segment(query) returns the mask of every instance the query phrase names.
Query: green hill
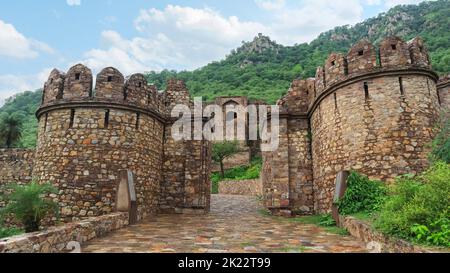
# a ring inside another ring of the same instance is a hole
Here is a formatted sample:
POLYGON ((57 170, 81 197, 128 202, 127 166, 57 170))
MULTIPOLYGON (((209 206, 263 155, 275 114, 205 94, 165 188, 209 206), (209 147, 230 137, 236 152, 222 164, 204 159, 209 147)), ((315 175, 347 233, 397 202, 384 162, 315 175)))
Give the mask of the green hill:
POLYGON ((384 38, 389 35, 397 35, 407 40, 419 35, 424 39, 430 51, 434 69, 440 73, 450 73, 450 1, 444 0, 433 2, 426 2, 416 5, 398 6, 376 17, 367 20, 354 26, 342 26, 321 34, 320 36, 309 44, 301 44, 293 46, 276 45, 263 36, 256 37, 254 41, 243 44, 241 48, 235 50, 222 61, 212 63, 202 68, 191 72, 185 71, 180 72, 170 71, 154 72, 148 73, 148 80, 163 88, 167 78, 176 77, 185 80, 192 94, 196 96, 203 96, 205 100, 210 100, 217 96, 230 95, 246 95, 253 99, 263 99, 270 103, 274 102, 285 93, 293 79, 300 78, 314 77, 317 67, 324 64, 326 59, 331 52, 347 52, 351 45, 363 38, 367 38, 376 45, 384 38), (258 50, 258 45, 267 45, 263 51, 258 50))
MULTIPOLYGON (((269 37, 258 35, 253 41, 245 43, 239 48, 233 51, 223 60, 214 62, 194 71, 173 71, 151 72, 147 73, 147 79, 161 89, 165 88, 166 79, 175 77, 185 80, 187 85, 193 96, 203 96, 205 100, 211 100, 218 96, 237 95, 243 95, 255 99, 262 99, 269 103, 273 103, 285 93, 293 79, 313 77, 317 67, 323 64, 330 52, 347 52, 352 44, 363 38, 367 38, 377 45, 385 37, 389 35, 397 35, 407 40, 420 35, 425 41, 430 52, 434 69, 441 74, 450 73, 450 0, 440 0, 440 1, 426 2, 416 5, 397 6, 388 11, 354 26, 342 26, 321 34, 313 42, 289 46, 285 46, 274 43, 269 37)), ((17 95, 9 100, 0 110, 0 114, 6 112, 20 111, 26 116, 24 126, 23 138, 18 147, 31 147, 35 145, 36 124, 34 113, 40 103, 40 90, 17 95)))

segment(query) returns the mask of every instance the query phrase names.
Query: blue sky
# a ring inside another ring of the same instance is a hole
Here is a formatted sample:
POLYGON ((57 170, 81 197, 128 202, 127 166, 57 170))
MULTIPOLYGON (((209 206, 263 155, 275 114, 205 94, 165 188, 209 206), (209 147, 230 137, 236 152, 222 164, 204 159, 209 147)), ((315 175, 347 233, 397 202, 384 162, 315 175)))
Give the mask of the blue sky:
POLYGON ((196 69, 212 61, 221 59, 244 40, 249 41, 260 32, 268 35, 279 43, 286 45, 311 41, 320 33, 339 25, 354 24, 384 11, 397 4, 415 4, 421 0, 238 0, 197 0, 185 1, 163 0, 44 0, 38 1, 17 0, 0 2, 0 106, 4 99, 18 92, 42 87, 51 69, 55 67, 65 71, 71 66, 80 62, 86 64, 96 73, 104 67, 115 66, 126 75, 137 72, 167 69, 196 69))

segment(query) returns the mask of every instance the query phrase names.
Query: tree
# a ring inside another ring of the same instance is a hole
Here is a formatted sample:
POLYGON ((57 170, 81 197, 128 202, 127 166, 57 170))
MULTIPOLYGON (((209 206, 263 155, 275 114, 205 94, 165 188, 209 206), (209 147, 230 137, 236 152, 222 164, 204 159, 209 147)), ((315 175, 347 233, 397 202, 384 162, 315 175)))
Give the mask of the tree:
POLYGON ((2 145, 8 148, 12 148, 13 144, 17 142, 21 139, 22 135, 22 128, 23 120, 21 115, 15 113, 9 114, 4 112, 0 117, 0 138, 2 145))
POLYGON ((58 215, 58 206, 55 202, 43 198, 46 194, 57 193, 57 189, 50 184, 38 184, 37 182, 33 182, 27 185, 10 184, 9 187, 13 192, 9 195, 5 195, 5 198, 8 204, 1 212, 2 215, 7 215, 11 214, 24 225, 26 232, 32 232, 39 231, 40 224, 42 219, 52 212, 56 215, 58 215))
POLYGON ((239 152, 240 151, 238 142, 236 141, 225 141, 227 142, 216 143, 213 145, 212 158, 214 161, 220 164, 221 178, 224 178, 224 166, 223 161, 227 158, 239 152))

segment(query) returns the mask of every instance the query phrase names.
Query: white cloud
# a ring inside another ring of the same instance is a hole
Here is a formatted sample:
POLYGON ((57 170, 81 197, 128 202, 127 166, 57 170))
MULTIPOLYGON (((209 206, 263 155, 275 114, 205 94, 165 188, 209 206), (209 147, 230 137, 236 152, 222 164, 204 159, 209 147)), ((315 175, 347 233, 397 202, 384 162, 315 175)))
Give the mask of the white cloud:
POLYGON ((361 0, 336 0, 332 1, 326 0, 302 0, 304 1, 293 3, 289 3, 281 8, 273 11, 270 25, 268 25, 270 29, 271 37, 284 44, 292 44, 311 41, 320 33, 341 25, 354 24, 363 20, 363 5, 361 0))
POLYGON ((280 9, 285 7, 286 1, 284 0, 255 0, 255 3, 261 8, 270 11, 280 9))
POLYGON ((101 35, 102 41, 102 46, 88 51, 84 54, 82 62, 90 66, 96 71, 107 66, 115 66, 125 74, 148 70, 175 69, 193 69, 198 68, 212 61, 221 59, 233 49, 239 46, 242 40, 249 41, 259 33, 268 35, 279 43, 287 45, 311 41, 321 33, 341 25, 353 25, 363 20, 364 5, 378 5, 387 9, 387 5, 409 2, 421 2, 409 0, 303 0, 299 1, 287 0, 254 0, 256 5, 269 12, 263 22, 242 20, 235 16, 226 16, 215 10, 207 7, 201 8, 195 8, 176 5, 168 5, 162 9, 153 8, 141 10, 134 23, 139 36, 129 38, 125 38, 115 31, 103 31, 101 35))
POLYGON ((80 6, 81 4, 81 0, 66 0, 67 4, 70 6, 80 6))
POLYGON ((172 5, 168 5, 165 9, 161 10, 156 9, 142 10, 135 21, 135 26, 140 35, 131 39, 125 39, 118 33, 114 31, 104 31, 101 35, 103 47, 91 50, 85 53, 83 62, 96 71, 107 66, 116 66, 122 73, 127 74, 149 70, 161 70, 165 68, 192 69, 202 66, 213 60, 221 59, 233 49, 240 45, 241 41, 251 39, 259 32, 266 33, 270 30, 260 23, 242 21, 235 16, 225 17, 218 12, 209 8, 197 9, 172 5))
POLYGON ((424 2, 424 0, 365 0, 366 4, 371 6, 378 5, 382 5, 386 8, 391 8, 395 6, 400 5, 417 4, 421 2, 424 2))
POLYGON ((8 98, 19 92, 28 91, 33 91, 39 88, 42 88, 50 73, 51 69, 47 68, 34 75, 18 75, 8 74, 0 75, 0 106, 2 106, 7 98, 8 98))
POLYGON ((385 0, 384 3, 385 6, 389 8, 398 5, 415 4, 417 4, 424 1, 422 0, 385 0))
POLYGON ((186 41, 191 40, 198 42, 207 42, 221 45, 234 44, 238 41, 250 38, 258 32, 268 30, 262 23, 247 21, 242 21, 236 16, 225 17, 218 12, 209 8, 198 9, 187 7, 169 5, 163 10, 152 9, 146 10, 141 10, 139 17, 135 20, 135 24, 138 30, 152 35, 159 33, 170 33, 170 36, 178 37, 186 41))
POLYGON ((18 32, 15 27, 11 24, 6 23, 0 19, 0 56, 4 56, 8 57, 21 59, 34 58, 38 57, 39 52, 50 53, 54 53, 54 51, 51 47, 44 43, 30 38, 25 37, 22 33, 18 32))

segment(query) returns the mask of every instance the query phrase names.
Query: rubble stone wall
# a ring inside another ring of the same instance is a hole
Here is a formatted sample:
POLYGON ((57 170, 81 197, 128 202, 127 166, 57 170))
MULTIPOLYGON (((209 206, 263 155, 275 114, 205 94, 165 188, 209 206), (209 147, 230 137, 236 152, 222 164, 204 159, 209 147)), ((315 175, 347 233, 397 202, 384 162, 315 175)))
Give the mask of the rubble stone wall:
POLYGON ((84 243, 93 239, 101 237, 111 232, 122 228, 128 225, 128 213, 115 213, 91 218, 78 222, 70 223, 60 226, 48 228, 47 230, 0 239, 0 253, 56 253, 73 252, 78 253, 82 249, 77 249, 74 243, 78 243, 80 247, 84 243))
MULTIPOLYGON (((209 212, 210 206, 210 201, 211 183, 210 179, 211 165, 211 142, 202 140, 194 140, 195 132, 195 123, 199 123, 203 125, 203 120, 192 119, 192 117, 185 117, 191 122, 191 135, 190 140, 175 141, 172 135, 172 128, 173 120, 169 119, 165 126, 164 149, 162 172, 163 179, 161 185, 159 211, 163 213, 186 213, 201 214, 209 212)), ((168 82, 168 86, 166 92, 166 97, 167 113, 171 114, 172 108, 179 104, 190 107, 193 103, 189 96, 189 92, 183 82, 173 80, 168 82)))
POLYGON ((335 179, 338 172, 344 170, 354 170, 373 178, 389 182, 396 176, 407 173, 419 173, 428 166, 427 156, 429 151, 427 144, 432 140, 436 123, 442 106, 447 104, 444 84, 440 84, 440 97, 437 92, 437 74, 432 71, 427 50, 422 39, 418 38, 405 42, 393 35, 383 40, 379 47, 379 57, 376 48, 365 40, 358 42, 350 49, 348 55, 331 53, 324 65, 318 68, 315 79, 294 80, 288 92, 278 103, 280 107, 280 143, 277 151, 270 153, 263 153, 263 168, 262 179, 264 187, 266 206, 274 211, 309 213, 324 213, 330 210, 335 188, 335 179))
POLYGON ((68 222, 88 217, 112 213, 116 210, 116 196, 121 170, 131 170, 135 176, 134 186, 136 191, 138 220, 169 208, 174 212, 196 209, 209 210, 210 183, 209 178, 211 154, 209 141, 180 141, 176 142, 171 139, 171 127, 173 123, 170 113, 175 105, 182 104, 192 108, 192 102, 187 89, 183 81, 173 79, 168 81, 167 90, 163 93, 158 93, 155 86, 148 84, 143 74, 135 74, 126 79, 119 71, 111 67, 103 69, 96 77, 96 88, 92 88, 93 77, 90 69, 79 64, 70 69, 67 75, 54 69, 45 85, 42 104, 37 113, 39 121, 38 142, 33 174, 41 182, 51 182, 60 192, 49 196, 61 207, 61 220, 68 222))
POLYGON ((436 91, 434 79, 426 76, 410 75, 402 76, 404 93, 401 94, 398 76, 384 76, 368 79, 350 84, 336 91, 336 96, 331 94, 323 99, 312 115, 312 135, 315 206, 318 212, 327 212, 331 206, 336 175, 340 170, 355 170, 375 179, 390 181, 396 176, 407 173, 418 173, 426 169, 428 165, 427 155, 429 151, 427 145, 432 139, 434 126, 438 116, 438 109, 436 92, 428 92, 428 84, 436 91), (369 99, 364 96, 364 82, 368 83, 369 99))
MULTIPOLYGON (((26 184, 32 181, 32 171, 34 163, 35 150, 23 149, 0 149, 0 195, 8 193, 8 192, 5 188, 8 184, 13 183, 22 184, 26 184)), ((5 206, 5 201, 0 199, 0 208, 5 206)))
POLYGON ((446 111, 447 113, 450 112, 450 75, 449 75, 444 78, 441 79, 438 84, 439 100, 442 110, 446 111))
POLYGON ((262 183, 260 179, 254 179, 250 180, 228 181, 223 181, 219 182, 219 194, 229 195, 233 195, 256 196, 262 196, 263 190, 262 183))
POLYGON ((137 119, 138 113, 110 108, 101 109, 77 108, 50 111, 40 118, 38 143, 34 171, 34 176, 39 177, 39 181, 44 182, 49 181, 59 189, 59 194, 51 197, 58 202, 62 210, 61 216, 65 221, 76 220, 88 216, 97 216, 115 211, 116 194, 120 170, 130 170, 136 175, 135 188, 137 196, 139 218, 155 213, 157 209, 159 188, 161 174, 162 154, 163 124, 154 118, 143 114, 137 119), (71 114, 74 114, 73 125, 70 124, 71 114), (110 117, 105 125, 105 115, 110 117))
POLYGON ((13 182, 22 183, 26 183, 32 180, 32 171, 34 162, 35 150, 29 149, 0 149, 0 184, 12 183, 13 182))

